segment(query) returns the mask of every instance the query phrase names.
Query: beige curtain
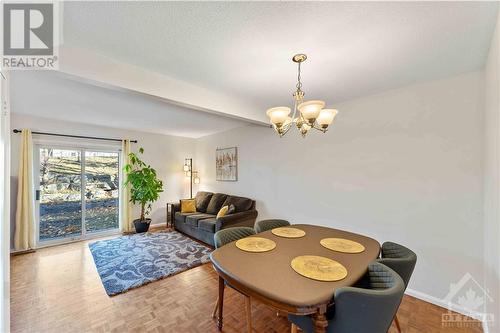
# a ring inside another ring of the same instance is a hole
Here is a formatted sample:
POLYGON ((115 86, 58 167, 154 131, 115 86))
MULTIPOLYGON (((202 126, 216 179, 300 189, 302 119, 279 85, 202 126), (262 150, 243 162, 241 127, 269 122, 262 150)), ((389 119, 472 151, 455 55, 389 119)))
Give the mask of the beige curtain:
MULTIPOLYGON (((132 221, 132 212, 130 200, 130 185, 124 186, 123 184, 125 180, 125 174, 122 170, 123 178, 120 185, 120 223, 122 232, 126 233, 133 232, 132 221)), ((122 140, 122 153, 121 164, 122 168, 129 163, 130 144, 130 140, 122 140)))
POLYGON ((33 194, 34 190, 33 175, 33 144, 31 131, 27 129, 22 129, 22 141, 20 151, 20 157, 18 181, 17 206, 16 215, 16 223, 14 245, 16 250, 27 250, 35 247, 34 238, 34 199, 33 194))

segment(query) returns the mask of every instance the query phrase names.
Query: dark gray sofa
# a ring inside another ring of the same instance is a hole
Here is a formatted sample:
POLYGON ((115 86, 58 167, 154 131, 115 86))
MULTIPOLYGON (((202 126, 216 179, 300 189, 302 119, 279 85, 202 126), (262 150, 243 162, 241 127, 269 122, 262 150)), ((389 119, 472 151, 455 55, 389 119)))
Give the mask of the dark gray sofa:
POLYGON ((196 194, 195 200, 196 204, 196 213, 180 213, 180 203, 173 205, 172 212, 172 219, 174 222, 174 228, 179 231, 210 245, 214 247, 214 234, 220 230, 231 227, 242 226, 253 227, 257 217, 258 213, 255 208, 255 201, 248 198, 229 195, 220 193, 205 192, 201 191, 196 194), (233 204, 235 208, 235 212, 227 215, 218 219, 217 220, 216 216, 222 206, 233 204))

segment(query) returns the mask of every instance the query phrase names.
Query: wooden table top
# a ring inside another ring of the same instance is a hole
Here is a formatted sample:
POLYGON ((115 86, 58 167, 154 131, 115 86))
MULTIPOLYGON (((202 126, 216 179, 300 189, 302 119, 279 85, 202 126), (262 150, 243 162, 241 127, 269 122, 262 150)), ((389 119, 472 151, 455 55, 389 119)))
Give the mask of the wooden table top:
POLYGON ((258 253, 253 253, 242 251, 235 246, 235 242, 230 243, 212 252, 211 259, 216 270, 224 275, 229 283, 233 282, 242 286, 247 290, 271 301, 292 306, 298 308, 308 308, 316 305, 330 303, 336 288, 353 285, 364 275, 370 262, 378 258, 380 250, 380 244, 374 239, 345 231, 313 225, 292 225, 305 231, 306 235, 300 238, 285 238, 276 236, 269 231, 257 234, 258 236, 270 239, 276 242, 276 248, 268 252, 258 253), (347 277, 339 281, 331 282, 325 282, 317 281, 301 276, 292 269, 290 264, 292 259, 301 255, 310 255, 323 256, 337 261, 346 267, 348 273, 347 277), (340 253, 325 248, 320 244, 320 240, 328 237, 344 238, 358 242, 365 246, 365 251, 356 254, 340 253))

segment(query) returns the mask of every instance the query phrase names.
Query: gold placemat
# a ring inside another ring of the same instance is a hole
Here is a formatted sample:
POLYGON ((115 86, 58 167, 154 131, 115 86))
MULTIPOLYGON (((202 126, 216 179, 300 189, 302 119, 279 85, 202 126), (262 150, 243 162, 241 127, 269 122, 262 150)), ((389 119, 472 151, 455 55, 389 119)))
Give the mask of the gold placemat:
POLYGON ((270 239, 259 237, 247 237, 242 239, 241 239, 236 242, 236 246, 240 249, 244 251, 251 252, 266 252, 271 250, 276 247, 276 243, 270 239))
POLYGON ((339 238, 325 238, 320 241, 321 245, 328 249, 339 252, 348 253, 360 253, 364 251, 365 247, 361 244, 357 242, 351 240, 339 238))
POLYGON ((325 257, 309 255, 305 255, 303 256, 298 256, 291 261, 291 266, 298 274, 311 279, 321 281, 338 281, 344 279, 347 275, 347 269, 341 264, 331 259, 325 257))
POLYGON ((291 227, 279 227, 271 230, 271 232, 275 235, 280 237, 291 238, 299 238, 305 236, 306 233, 303 230, 291 227))

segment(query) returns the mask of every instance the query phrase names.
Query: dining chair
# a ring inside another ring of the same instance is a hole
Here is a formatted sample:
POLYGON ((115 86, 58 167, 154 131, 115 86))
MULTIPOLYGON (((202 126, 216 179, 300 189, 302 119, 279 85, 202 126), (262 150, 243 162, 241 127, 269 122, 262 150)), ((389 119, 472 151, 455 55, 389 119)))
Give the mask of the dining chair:
MULTIPOLYGON (((254 229, 249 227, 231 227, 219 231, 215 233, 214 238, 214 242, 216 249, 234 241, 256 234, 255 233, 254 229)), ((248 333, 252 333, 251 308, 251 301, 249 296, 245 295, 245 308, 247 324, 247 329, 248 333)), ((218 297, 212 314, 212 318, 215 318, 217 314, 219 302, 219 297, 218 297)), ((223 288, 225 287, 226 283, 224 283, 223 288)), ((223 290, 222 293, 223 296, 223 290)))
POLYGON ((269 220, 265 220, 257 221, 254 226, 256 233, 260 233, 269 230, 280 227, 289 226, 290 224, 288 221, 280 219, 267 219, 269 220))
MULTIPOLYGON (((367 283, 367 288, 350 287, 344 287, 336 289, 334 295, 334 304, 327 313, 328 324, 327 329, 327 333, 386 333, 390 326, 403 296, 405 288, 402 278, 394 271, 390 268, 378 262, 373 262, 369 264, 365 279, 367 283)), ((288 319, 292 322, 292 332, 297 332, 297 327, 299 327, 305 332, 310 333, 314 333, 314 326, 312 316, 288 315, 288 319)))
POLYGON ((214 238, 214 243, 216 249, 225 245, 231 242, 247 237, 255 234, 255 230, 250 227, 232 227, 223 229, 215 233, 214 238))
MULTIPOLYGON (((417 258, 416 254, 409 249, 399 244, 391 242, 386 242, 382 244, 381 258, 377 260, 379 262, 389 267, 399 274, 403 281, 406 289, 416 264, 417 258)), ((400 324, 396 313, 394 320, 399 333, 401 331, 400 324)))

